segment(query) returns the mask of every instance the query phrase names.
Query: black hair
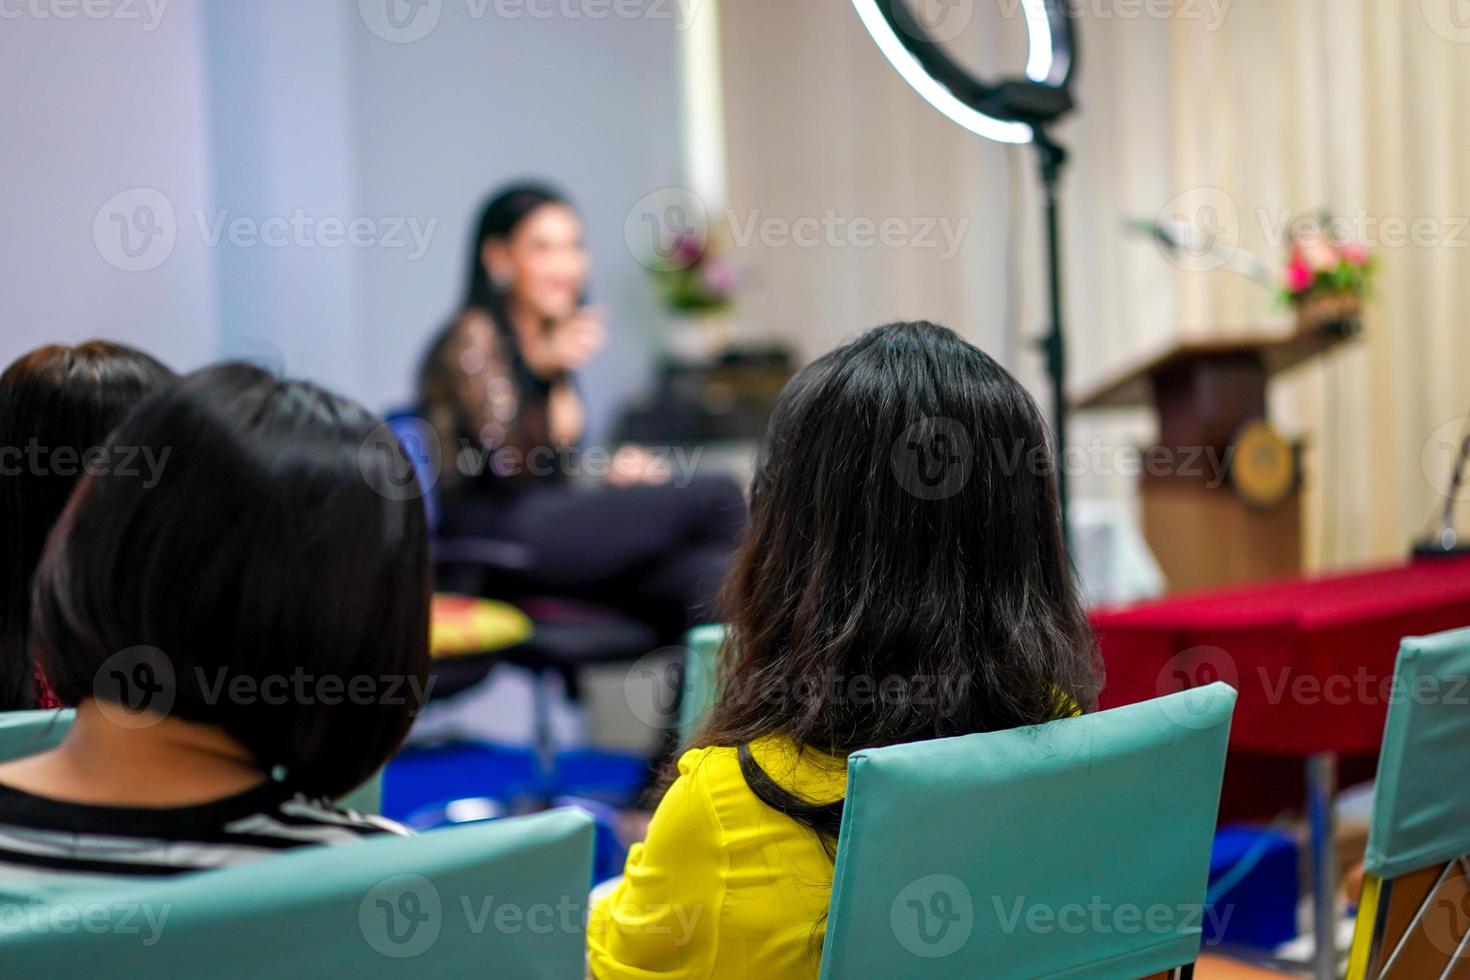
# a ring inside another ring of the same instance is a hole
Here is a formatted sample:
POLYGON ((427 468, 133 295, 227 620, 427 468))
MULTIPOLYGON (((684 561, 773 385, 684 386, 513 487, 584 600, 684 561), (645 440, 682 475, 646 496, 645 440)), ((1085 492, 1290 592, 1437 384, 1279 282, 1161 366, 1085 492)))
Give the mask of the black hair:
MULTIPOLYGON (((504 364, 518 401, 517 439, 526 446, 552 445, 548 400, 556 379, 540 377, 526 361, 519 337, 512 325, 509 286, 496 282, 486 267, 483 254, 486 244, 496 241, 508 242, 523 222, 543 206, 554 205, 577 211, 568 197, 558 190, 540 182, 522 182, 501 187, 483 206, 470 244, 466 296, 458 314, 431 339, 418 370, 419 412, 435 426, 444 447, 456 446, 458 437, 481 438, 478 425, 467 431, 460 425, 471 412, 459 400, 459 388, 465 371, 446 356, 480 317, 487 317, 498 341, 493 355, 504 364)), ((462 480, 447 467, 443 489, 451 495, 462 480)))
POLYGON ((219 726, 248 749, 264 773, 284 768, 288 783, 314 796, 335 797, 359 785, 393 754, 420 706, 428 664, 429 563, 423 503, 397 480, 411 465, 375 416, 351 402, 305 382, 280 380, 254 365, 224 364, 193 373, 140 405, 113 435, 112 444, 145 447, 168 456, 155 487, 116 472, 86 477, 66 510, 37 573, 34 627, 37 655, 60 701, 71 705, 92 697, 137 708, 116 676, 146 662, 154 689, 167 688, 160 703, 173 717, 219 726))
POLYGON ((17 359, 0 376, 0 539, 5 543, 0 562, 0 710, 28 708, 35 705, 35 671, 29 640, 32 580, 48 535, 91 458, 94 464, 108 434, 139 400, 174 377, 172 371, 147 354, 120 344, 94 340, 73 346, 51 345, 35 349, 17 359))
POLYGON ((774 409, 752 486, 750 522, 722 600, 729 628, 716 700, 695 745, 737 747, 744 779, 758 798, 818 832, 831 852, 840 825, 842 805, 804 800, 782 788, 751 754, 750 743, 772 735, 840 759, 859 749, 1036 724, 1094 706, 1101 679, 1096 652, 1064 545, 1046 425, 1027 391, 993 359, 949 330, 924 321, 881 326, 809 364, 788 383, 774 409))
POLYGON ((484 246, 491 241, 508 241, 522 222, 537 210, 546 205, 557 205, 575 210, 569 199, 561 192, 545 184, 527 182, 506 186, 491 196, 482 209, 471 244, 464 309, 478 309, 489 312, 502 331, 509 329, 506 290, 494 281, 483 261, 484 246))

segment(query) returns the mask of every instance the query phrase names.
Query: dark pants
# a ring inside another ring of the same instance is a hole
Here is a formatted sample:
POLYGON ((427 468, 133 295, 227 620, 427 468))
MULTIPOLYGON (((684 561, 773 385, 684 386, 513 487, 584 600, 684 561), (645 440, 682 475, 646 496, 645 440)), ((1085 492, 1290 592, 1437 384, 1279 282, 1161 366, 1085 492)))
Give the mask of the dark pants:
POLYGON ((583 487, 557 484, 528 488, 512 496, 466 497, 445 506, 443 533, 454 536, 485 536, 527 545, 532 555, 529 567, 517 573, 519 589, 606 602, 672 630, 715 618, 714 601, 746 518, 745 500, 738 486, 727 477, 699 476, 683 486, 583 487))

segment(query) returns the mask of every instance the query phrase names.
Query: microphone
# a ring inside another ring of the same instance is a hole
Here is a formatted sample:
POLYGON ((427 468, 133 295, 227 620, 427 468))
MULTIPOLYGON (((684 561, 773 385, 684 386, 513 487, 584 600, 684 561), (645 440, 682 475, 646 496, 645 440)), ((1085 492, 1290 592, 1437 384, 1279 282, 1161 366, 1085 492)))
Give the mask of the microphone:
POLYGON ((1436 531, 1414 543, 1412 554, 1414 559, 1434 559, 1470 555, 1470 544, 1460 543, 1454 523, 1455 507, 1458 492, 1465 482, 1465 470, 1470 457, 1470 431, 1467 431, 1460 445, 1453 469, 1439 526, 1436 531))
POLYGON ((1187 221, 1134 219, 1124 222, 1124 230, 1130 234, 1151 238, 1170 258, 1189 258, 1206 262, 1210 268, 1227 268, 1256 282, 1267 289, 1274 289, 1276 284, 1271 268, 1257 255, 1236 245, 1218 240, 1220 236, 1187 221))

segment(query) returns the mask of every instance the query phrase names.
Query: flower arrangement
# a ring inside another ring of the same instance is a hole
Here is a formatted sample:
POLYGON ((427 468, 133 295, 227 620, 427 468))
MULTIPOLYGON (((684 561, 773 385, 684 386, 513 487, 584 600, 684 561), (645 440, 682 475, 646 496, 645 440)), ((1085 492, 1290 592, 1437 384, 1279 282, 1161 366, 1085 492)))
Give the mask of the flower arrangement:
POLYGON ((648 264, 661 300, 667 310, 675 316, 700 317, 725 312, 732 307, 736 276, 732 265, 718 256, 712 239, 688 233, 677 235, 667 254, 660 253, 648 264))
POLYGON ((1376 261, 1362 244, 1331 233, 1332 219, 1325 218, 1310 230, 1293 235, 1287 264, 1282 275, 1281 299, 1296 310, 1300 329, 1340 328, 1356 332, 1362 299, 1368 292, 1376 267, 1376 261))

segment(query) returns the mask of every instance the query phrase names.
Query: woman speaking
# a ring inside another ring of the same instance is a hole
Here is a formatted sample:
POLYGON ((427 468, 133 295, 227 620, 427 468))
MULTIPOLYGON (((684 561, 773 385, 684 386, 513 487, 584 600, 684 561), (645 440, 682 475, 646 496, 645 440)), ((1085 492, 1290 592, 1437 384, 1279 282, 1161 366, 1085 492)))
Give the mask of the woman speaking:
POLYGON ((601 347, 606 336, 602 314, 584 304, 588 261, 580 215, 564 196, 545 186, 519 185, 503 189, 485 206, 472 247, 468 293, 460 314, 431 343, 420 377, 420 411, 438 432, 446 464, 441 482, 444 533, 460 536, 487 536, 523 544, 531 556, 523 584, 528 588, 610 602, 672 634, 707 616, 745 518, 745 501, 736 483, 723 477, 695 477, 674 486, 665 465, 635 446, 613 453, 604 481, 591 487, 568 479, 573 461, 592 457, 576 452, 585 428, 585 413, 574 376, 601 347))

